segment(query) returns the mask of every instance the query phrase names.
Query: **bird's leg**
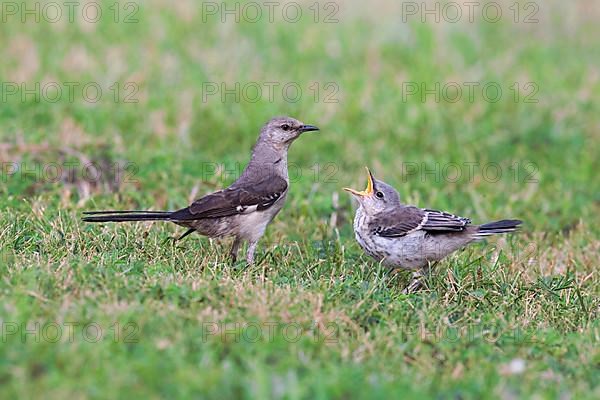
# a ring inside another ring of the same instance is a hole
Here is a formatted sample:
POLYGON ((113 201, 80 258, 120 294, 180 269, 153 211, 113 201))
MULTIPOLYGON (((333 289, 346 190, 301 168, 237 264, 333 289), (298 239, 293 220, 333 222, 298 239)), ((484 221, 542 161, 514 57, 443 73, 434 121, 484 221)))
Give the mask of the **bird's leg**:
POLYGON ((246 256, 246 260, 249 265, 252 265, 254 262, 254 253, 256 249, 258 241, 253 241, 255 242, 250 242, 247 251, 246 256))
POLYGON ((235 237, 234 241, 230 250, 229 254, 232 264, 235 264, 237 260, 238 251, 241 244, 241 240, 239 237, 235 237))
POLYGON ((186 232, 179 237, 174 239, 176 240, 174 241, 179 241, 183 239, 187 236, 194 232, 195 232, 196 229, 194 228, 189 228, 186 232))
POLYGON ((408 294, 413 293, 417 291, 422 288, 423 284, 424 275, 422 269, 420 269, 412 273, 412 279, 408 286, 404 289, 402 293, 404 294, 408 294))
POLYGON ((413 277, 409 284, 403 291, 404 294, 408 294, 413 293, 421 289, 424 285, 425 276, 429 275, 434 268, 438 264, 437 260, 436 262, 431 262, 422 268, 416 271, 414 271, 412 275, 413 277))

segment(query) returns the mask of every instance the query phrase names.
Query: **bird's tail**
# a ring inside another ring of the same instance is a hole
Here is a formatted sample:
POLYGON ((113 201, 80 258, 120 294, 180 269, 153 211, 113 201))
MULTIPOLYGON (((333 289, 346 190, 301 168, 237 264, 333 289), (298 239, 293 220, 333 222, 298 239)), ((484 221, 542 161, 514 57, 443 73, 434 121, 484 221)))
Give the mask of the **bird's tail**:
POLYGON ((475 234, 476 237, 481 238, 495 234, 508 233, 517 231, 522 222, 521 220, 502 220, 498 221, 492 222, 480 225, 478 230, 475 234))
POLYGON ((96 223, 101 222, 116 222, 139 221, 150 221, 169 220, 173 212, 169 211, 146 211, 132 210, 130 211, 101 211, 83 212, 86 216, 82 218, 83 221, 96 223))

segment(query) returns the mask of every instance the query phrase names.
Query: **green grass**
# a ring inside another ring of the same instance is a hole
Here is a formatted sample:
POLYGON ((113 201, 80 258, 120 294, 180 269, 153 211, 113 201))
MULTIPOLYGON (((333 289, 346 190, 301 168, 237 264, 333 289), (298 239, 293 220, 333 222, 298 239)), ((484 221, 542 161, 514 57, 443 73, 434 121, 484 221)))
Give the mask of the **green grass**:
POLYGON ((509 1, 502 1, 506 17, 499 22, 421 23, 417 17, 403 23, 401 5, 394 1, 342 2, 337 24, 313 23, 310 2, 301 2, 306 17, 291 25, 276 14, 276 23, 222 23, 214 16, 203 23, 200 2, 144 1, 133 24, 115 23, 107 16, 98 23, 25 23, 12 19, 0 24, 0 79, 1 83, 98 82, 104 91, 97 104, 63 96, 55 102, 17 94, 4 97, 0 108, 0 324, 0 393, 1 397, 96 398, 130 397, 289 398, 389 398, 422 396, 440 398, 598 398, 600 394, 599 310, 600 164, 600 53, 597 45, 599 8, 591 1, 539 3, 538 24, 513 24, 509 1), (272 116, 284 114, 321 127, 321 133, 303 137, 291 148, 290 159, 297 171, 286 205, 261 242, 256 266, 227 265, 227 245, 195 235, 175 244, 168 240, 184 230, 167 224, 86 225, 79 220, 84 210, 120 208, 176 209, 233 181, 235 173, 211 173, 214 162, 227 172, 245 164, 260 126, 272 116), (527 222, 521 234, 473 246, 440 264, 422 293, 402 295, 408 275, 388 275, 362 253, 352 236, 353 205, 341 187, 365 185, 364 165, 398 189, 406 202, 451 211, 480 222, 515 216, 527 222), (403 100, 402 83, 498 83, 504 92, 499 102, 487 102, 477 91, 473 101, 421 101, 418 93, 403 100), (304 91, 298 102, 286 101, 279 90, 254 102, 215 95, 203 100, 203 83, 228 84, 297 83, 304 91), (536 103, 514 100, 513 83, 537 85, 536 103), (75 176, 52 181, 50 165, 65 166, 75 162, 75 176), (82 178, 82 165, 91 162, 99 168, 102 177, 91 183, 82 178), (127 81, 137 85, 136 103, 123 103, 127 81), (339 89, 331 102, 324 102, 330 81, 339 89), (456 179, 445 167, 459 164, 463 176, 456 179), (120 102, 108 87, 120 81, 120 102), (490 165, 503 173, 494 178, 490 165), (318 100, 310 86, 318 83, 318 100), (115 179, 115 164, 123 174, 115 179))

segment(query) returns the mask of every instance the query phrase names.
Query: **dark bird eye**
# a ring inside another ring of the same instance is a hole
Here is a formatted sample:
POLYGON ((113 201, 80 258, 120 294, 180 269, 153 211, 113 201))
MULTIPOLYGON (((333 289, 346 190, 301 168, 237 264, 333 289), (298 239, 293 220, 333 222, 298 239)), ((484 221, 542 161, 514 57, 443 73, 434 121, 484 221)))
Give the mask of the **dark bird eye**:
POLYGON ((382 192, 378 191, 377 193, 376 191, 376 197, 381 198, 385 197, 384 196, 384 194, 382 192))
POLYGON ((281 129, 285 130, 283 131, 288 131, 290 128, 291 127, 287 124, 283 124, 282 126, 281 124, 281 129))

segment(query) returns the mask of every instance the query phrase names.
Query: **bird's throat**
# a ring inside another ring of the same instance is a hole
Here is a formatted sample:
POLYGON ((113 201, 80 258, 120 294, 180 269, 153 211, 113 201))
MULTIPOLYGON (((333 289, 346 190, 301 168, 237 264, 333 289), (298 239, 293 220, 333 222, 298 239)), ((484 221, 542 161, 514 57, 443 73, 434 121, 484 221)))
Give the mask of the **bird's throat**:
POLYGON ((251 159, 244 173, 261 173, 261 175, 265 173, 265 171, 270 175, 278 176, 288 180, 288 167, 287 156, 289 144, 284 147, 286 148, 280 148, 270 143, 264 142, 258 142, 253 151, 251 159))

